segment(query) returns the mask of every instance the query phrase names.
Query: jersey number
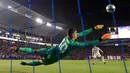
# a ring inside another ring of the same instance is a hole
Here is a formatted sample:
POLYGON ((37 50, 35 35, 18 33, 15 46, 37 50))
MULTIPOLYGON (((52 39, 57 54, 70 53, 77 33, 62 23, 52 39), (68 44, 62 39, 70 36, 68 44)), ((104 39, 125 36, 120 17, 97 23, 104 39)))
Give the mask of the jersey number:
POLYGON ((62 53, 65 52, 68 47, 66 43, 61 44, 59 46, 60 50, 62 53))

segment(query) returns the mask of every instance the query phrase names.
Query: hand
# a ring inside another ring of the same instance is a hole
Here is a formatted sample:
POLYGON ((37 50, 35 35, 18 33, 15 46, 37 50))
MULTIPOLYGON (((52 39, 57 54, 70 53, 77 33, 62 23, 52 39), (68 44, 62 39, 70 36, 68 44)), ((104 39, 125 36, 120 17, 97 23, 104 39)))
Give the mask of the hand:
POLYGON ((96 30, 97 30, 101 29, 105 26, 101 24, 99 25, 97 25, 93 28, 96 30))
POLYGON ((110 39, 111 35, 110 33, 108 33, 104 34, 101 38, 103 40, 105 40, 110 39))

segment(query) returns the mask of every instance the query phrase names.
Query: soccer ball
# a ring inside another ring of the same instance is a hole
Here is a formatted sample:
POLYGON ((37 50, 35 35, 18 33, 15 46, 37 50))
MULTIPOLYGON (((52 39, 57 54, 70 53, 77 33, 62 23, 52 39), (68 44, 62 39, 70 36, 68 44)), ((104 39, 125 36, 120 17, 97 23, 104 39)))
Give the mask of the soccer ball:
POLYGON ((114 12, 116 8, 115 5, 111 4, 110 4, 106 6, 106 10, 109 14, 110 13, 114 12))

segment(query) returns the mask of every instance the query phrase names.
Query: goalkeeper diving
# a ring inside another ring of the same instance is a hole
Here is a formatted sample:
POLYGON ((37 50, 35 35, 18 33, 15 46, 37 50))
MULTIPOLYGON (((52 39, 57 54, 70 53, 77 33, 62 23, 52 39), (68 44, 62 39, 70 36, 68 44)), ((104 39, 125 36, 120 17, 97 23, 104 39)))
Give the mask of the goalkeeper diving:
POLYGON ((69 29, 68 28, 67 35, 67 36, 63 38, 62 42, 58 45, 50 48, 41 48, 38 50, 32 49, 34 48, 22 47, 18 47, 16 46, 12 48, 10 48, 10 51, 14 51, 16 52, 20 51, 28 53, 34 53, 32 54, 38 53, 41 58, 41 59, 36 61, 30 62, 23 62, 19 63, 22 65, 31 66, 48 65, 55 63, 61 59, 69 55, 71 51, 75 50, 73 49, 77 49, 91 47, 95 46, 101 42, 101 41, 106 40, 110 38, 110 34, 108 33, 105 34, 101 37, 97 39, 87 43, 79 42, 78 42, 75 40, 79 37, 87 36, 86 35, 96 30, 102 29, 105 26, 103 25, 96 25, 95 27, 91 28, 88 29, 83 31, 84 32, 77 33, 77 30, 75 28, 69 29))

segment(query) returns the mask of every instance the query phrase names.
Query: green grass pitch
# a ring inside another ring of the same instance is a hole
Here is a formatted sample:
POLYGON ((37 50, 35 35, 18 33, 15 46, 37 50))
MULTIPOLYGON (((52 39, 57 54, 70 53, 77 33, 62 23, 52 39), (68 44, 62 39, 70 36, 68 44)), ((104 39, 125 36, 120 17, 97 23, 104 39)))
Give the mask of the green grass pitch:
MULTIPOLYGON (((62 73, 90 73, 89 70, 88 61, 86 60, 61 60, 61 65, 62 73)), ((92 73, 125 73, 124 66, 123 67, 123 62, 121 61, 107 61, 107 64, 103 64, 102 61, 96 61, 96 64, 94 65, 92 65, 92 73)), ((19 63, 22 61, 20 60, 13 60, 12 63, 12 73, 33 73, 33 67, 29 66, 21 66, 19 63)), ((35 73, 59 73, 58 67, 58 63, 56 63, 51 65, 45 66, 43 65, 35 67, 35 73)), ((0 73, 10 73, 10 60, 0 60, 0 73)), ((128 73, 130 72, 130 61, 126 61, 128 73)), ((23 60, 27 62, 32 61, 30 60, 23 60)))

